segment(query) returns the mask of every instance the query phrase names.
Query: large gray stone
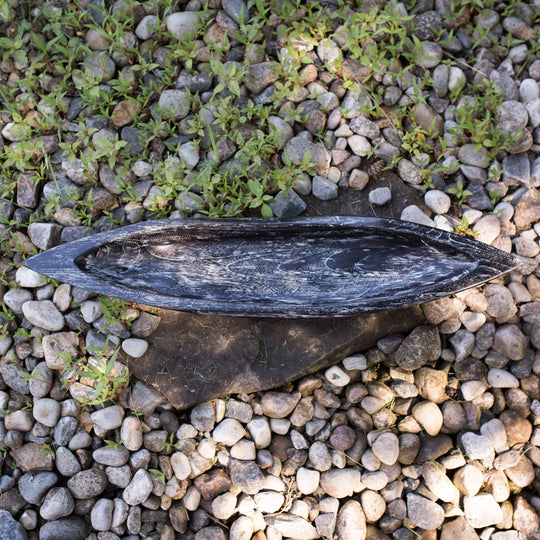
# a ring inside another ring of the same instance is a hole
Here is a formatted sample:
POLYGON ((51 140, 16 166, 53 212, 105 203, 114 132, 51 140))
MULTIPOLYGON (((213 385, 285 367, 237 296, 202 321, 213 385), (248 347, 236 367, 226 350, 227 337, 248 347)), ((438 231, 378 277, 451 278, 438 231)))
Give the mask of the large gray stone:
POLYGON ((293 189, 285 191, 280 191, 275 197, 273 202, 269 205, 275 217, 280 218, 298 217, 306 208, 306 204, 302 199, 293 189))
POLYGON ((71 516, 69 517, 47 522, 43 525, 39 531, 39 540, 85 540, 88 530, 88 526, 84 520, 77 516, 71 516))
POLYGON ((15 520, 12 516, 7 510, 1 509, 0 512, 0 538, 4 539, 15 540, 27 540, 27 534, 23 526, 19 522, 15 520))
POLYGON ((418 306, 404 309, 354 317, 309 319, 270 319, 199 315, 158 309, 162 321, 154 336, 154 342, 160 346, 151 347, 143 357, 136 359, 125 358, 132 374, 157 388, 175 408, 183 409, 214 398, 235 393, 249 393, 279 386, 334 363, 355 352, 369 348, 385 335, 407 332, 422 322, 423 317, 418 306), (203 330, 209 339, 201 340, 203 330))
POLYGON ((179 40, 185 39, 189 35, 197 34, 200 18, 196 13, 190 12, 175 12, 168 16, 166 24, 168 30, 172 35, 175 38, 179 40))
POLYGON ((305 160, 315 168, 317 174, 324 176, 327 174, 330 163, 330 155, 324 146, 313 143, 302 137, 298 136, 289 140, 285 148, 285 151, 293 164, 302 164, 305 160))

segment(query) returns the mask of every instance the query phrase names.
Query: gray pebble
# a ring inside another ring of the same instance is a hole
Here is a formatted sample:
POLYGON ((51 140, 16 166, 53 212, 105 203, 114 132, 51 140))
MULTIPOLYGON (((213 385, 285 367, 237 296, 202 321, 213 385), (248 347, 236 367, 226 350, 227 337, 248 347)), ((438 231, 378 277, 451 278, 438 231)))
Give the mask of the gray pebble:
POLYGON ((372 190, 369 194, 369 202, 374 205, 381 206, 386 204, 391 201, 392 197, 391 190, 387 187, 377 188, 372 190))
POLYGON ((296 164, 301 164, 306 155, 309 153, 310 157, 310 161, 315 167, 317 174, 322 175, 326 175, 330 164, 330 155, 326 149, 321 145, 315 144, 300 136, 295 136, 285 145, 285 150, 293 163, 296 164))
POLYGON ((478 495, 464 498, 463 502, 465 518, 474 528, 479 529, 502 522, 503 515, 500 507, 491 494, 487 493, 483 493, 478 495))
MULTIPOLYGON (((69 449, 74 451, 78 449, 85 448, 91 445, 92 439, 88 433, 84 431, 80 431, 80 432, 72 434, 67 440, 66 444, 69 444, 69 449)), ((61 419, 58 425, 62 422, 63 419, 61 419)))
POLYGON ((6 292, 3 299, 6 306, 10 308, 15 314, 20 315, 23 313, 22 308, 23 304, 27 303, 27 302, 32 300, 32 294, 29 290, 25 289, 11 289, 7 292, 6 292))
POLYGON ((107 467, 105 470, 108 481, 112 484, 120 488, 126 488, 129 484, 132 478, 132 473, 129 465, 125 465, 120 467, 107 467))
POLYGON ((400 218, 402 220, 408 221, 431 227, 435 227, 435 222, 426 215, 418 206, 414 205, 408 205, 402 212, 400 218))
POLYGON ((129 452, 122 444, 114 447, 108 447, 106 446, 98 448, 93 452, 93 458, 97 463, 108 466, 118 467, 126 464, 129 458, 129 452))
POLYGON ((504 170, 502 178, 503 182, 508 186, 523 185, 528 187, 530 184, 530 176, 531 168, 529 160, 526 154, 507 155, 503 160, 502 166, 504 170))
POLYGON ((359 116, 350 120, 349 126, 352 131, 357 134, 365 137, 369 139, 376 139, 380 135, 380 130, 376 123, 363 116, 359 116))
POLYGON ((98 531, 107 531, 112 527, 113 513, 115 506, 114 502, 109 499, 101 498, 103 499, 98 499, 92 509, 90 516, 90 520, 93 528, 98 531))
POLYGON ((18 521, 14 519, 10 512, 4 509, 0 509, 0 538, 12 540, 26 540, 28 536, 23 526, 18 521))
POLYGON ((63 446, 61 446, 56 449, 55 460, 55 464, 56 468, 61 475, 65 477, 71 477, 80 472, 81 471, 81 467, 80 463, 74 454, 70 450, 63 446))
POLYGON ((261 470, 254 461, 243 461, 232 459, 230 459, 229 470, 231 481, 245 493, 252 495, 259 492, 263 488, 264 482, 264 477, 261 470))
POLYGON ((287 191, 281 191, 275 195, 274 201, 269 205, 274 216, 278 218, 297 217, 308 207, 302 199, 294 190, 289 190, 287 191))
POLYGON ((77 516, 71 516, 57 520, 49 521, 42 525, 39 531, 39 540, 86 540, 88 529, 87 523, 81 518, 77 516))
POLYGON ((49 427, 54 427, 58 422, 60 415, 60 405, 56 400, 48 398, 34 399, 32 412, 35 419, 42 424, 49 427))
POLYGON ((268 120, 269 125, 271 134, 275 132, 278 137, 278 149, 282 149, 286 144, 293 136, 293 130, 291 126, 284 120, 277 116, 270 116, 268 120))
POLYGON ((75 440, 78 425, 76 418, 69 416, 64 416, 58 420, 53 432, 53 435, 55 443, 60 446, 65 446, 69 444, 71 449, 74 450, 85 447, 89 445, 88 437, 78 434, 80 436, 75 440), (82 440, 83 438, 85 442, 85 446, 79 446, 79 440, 82 440), (73 441, 73 448, 71 445, 73 441))
POLYGON ((154 15, 146 15, 139 23, 135 31, 135 35, 140 39, 144 41, 151 38, 156 29, 157 25, 157 17, 154 15))
POLYGON ((489 164, 489 159, 487 151, 484 147, 477 148, 475 144, 465 144, 459 148, 458 153, 458 158, 462 164, 485 168, 487 168, 489 164))
POLYGON ((539 85, 537 81, 531 78, 525 79, 521 82, 519 90, 521 102, 525 104, 536 99, 540 98, 540 89, 539 85))
POLYGON ((259 94, 269 85, 277 80, 278 76, 275 63, 271 62, 263 62, 249 66, 245 82, 246 86, 251 93, 255 94, 259 94))
POLYGON ((499 124, 506 122, 510 122, 521 128, 526 127, 528 120, 528 113, 524 104, 516 100, 504 101, 496 112, 495 120, 499 124))
POLYGON ((129 416, 124 419, 121 428, 120 436, 124 443, 124 446, 130 451, 136 451, 141 448, 143 441, 142 429, 140 420, 134 416, 129 416))
POLYGON ((64 487, 53 487, 48 492, 40 506, 40 510, 39 510, 41 517, 47 520, 53 520, 65 517, 71 514, 74 508, 74 500, 68 488, 64 487))
POLYGON ((530 101, 526 104, 526 108, 529 116, 530 122, 533 128, 540 126, 540 98, 537 98, 530 101))
POLYGON ((81 66, 82 70, 87 70, 95 77, 97 81, 106 82, 113 78, 116 72, 116 65, 112 58, 106 53, 101 51, 93 54, 85 56, 81 66))
POLYGON ((175 90, 165 90, 162 92, 158 101, 158 108, 165 111, 175 120, 179 120, 188 115, 190 109, 189 102, 189 94, 183 90, 175 90))
POLYGON ((30 301, 23 303, 22 310, 25 316, 30 322, 33 325, 46 330, 54 331, 58 331, 62 329, 64 325, 64 317, 50 300, 45 300, 41 301, 30 301))
POLYGON ((502 95, 505 100, 515 100, 518 98, 519 94, 516 83, 514 82, 513 78, 508 75, 501 73, 497 71, 493 71, 490 75, 489 78, 496 88, 502 92, 502 95))
POLYGON ((115 429, 121 426, 124 416, 124 409, 119 405, 115 405, 98 410, 91 414, 92 421, 104 431, 115 429))
POLYGON ((152 481, 147 471, 143 469, 138 469, 129 484, 124 490, 122 497, 127 504, 133 506, 144 503, 147 499, 152 491, 153 487, 152 481))
POLYGON ((402 157, 398 164, 398 173, 402 180, 407 183, 414 185, 418 185, 422 183, 422 176, 420 171, 417 166, 410 161, 402 157))
POLYGON ((88 499, 99 495, 107 488, 107 478, 104 472, 98 469, 88 469, 78 473, 68 480, 67 485, 73 495, 77 499, 88 499))
POLYGON ((0 366, 0 373, 5 384, 10 388, 24 395, 29 394, 28 377, 29 374, 22 370, 18 364, 14 363, 5 363, 0 366))
POLYGON ((409 493, 407 496, 407 513, 408 517, 414 524, 423 529, 428 530, 435 530, 443 523, 444 517, 444 511, 440 505, 426 498, 414 493, 409 493))
POLYGON ((43 471, 23 474, 18 482, 18 488, 21 495, 28 503, 39 505, 47 492, 57 483, 58 479, 57 475, 53 472, 43 471))
POLYGON ((37 399, 45 397, 49 392, 52 386, 53 378, 52 372, 47 366, 46 362, 39 362, 32 371, 28 384, 30 393, 37 399))
POLYGON ((7 414, 4 421, 7 430, 18 430, 16 431, 26 432, 31 430, 34 424, 31 410, 19 410, 12 413, 7 414))
POLYGON ((193 35, 198 31, 198 27, 200 20, 200 18, 198 14, 191 12, 176 12, 169 15, 166 22, 167 28, 174 38, 181 40, 186 39, 188 35, 193 35))
POLYGON ((312 181, 312 191, 313 195, 321 200, 325 201, 330 200, 337 198, 338 194, 338 186, 326 178, 319 176, 315 176, 312 181))
MULTIPOLYGON (((131 389, 131 393, 128 400, 129 407, 133 410, 146 416, 152 414, 157 407, 165 402, 165 398, 158 392, 141 381, 137 380, 131 389)), ((120 422, 117 427, 121 426, 121 419, 120 422)))
POLYGON ((42 286, 46 284, 46 281, 44 277, 30 269, 25 267, 18 268, 16 273, 15 280, 19 285, 21 287, 34 288, 42 286))

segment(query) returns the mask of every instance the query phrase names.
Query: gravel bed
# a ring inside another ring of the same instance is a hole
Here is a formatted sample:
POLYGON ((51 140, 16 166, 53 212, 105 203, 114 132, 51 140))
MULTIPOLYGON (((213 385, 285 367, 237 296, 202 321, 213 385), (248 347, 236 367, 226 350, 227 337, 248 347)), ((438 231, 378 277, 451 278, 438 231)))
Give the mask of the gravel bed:
MULTIPOLYGON (((0 538, 54 540, 174 539, 191 540, 429 539, 538 540, 540 536, 540 82, 538 2, 478 2, 423 1, 396 3, 392 17, 371 28, 372 38, 359 40, 341 18, 317 28, 317 22, 341 11, 353 22, 360 13, 386 14, 391 3, 314 1, 286 10, 283 3, 224 0, 154 3, 84 1, 76 6, 56 1, 29 7, 33 33, 50 37, 52 31, 71 37, 72 72, 63 74, 58 56, 43 60, 40 88, 31 86, 40 52, 31 46, 30 26, 16 39, 1 44, 0 81, 4 111, 0 113, 0 144, 6 172, 0 180, 2 332, 0 336, 0 538), (231 396, 178 412, 154 389, 130 377, 117 352, 138 358, 150 347, 160 318, 147 308, 103 298, 79 288, 49 281, 20 264, 30 254, 96 232, 157 217, 202 216, 213 210, 232 216, 238 209, 233 196, 211 199, 199 179, 231 168, 248 169, 253 161, 260 170, 294 170, 291 190, 265 184, 265 194, 246 182, 250 207, 281 218, 302 215, 308 197, 327 202, 353 190, 376 210, 395 204, 388 173, 420 195, 420 204, 405 207, 399 218, 465 234, 517 256, 522 267, 505 278, 422 306, 427 322, 407 335, 393 335, 325 370, 271 391, 231 396), (375 70, 368 61, 386 42, 397 13, 414 47, 375 70), (78 10, 89 19, 82 34, 68 24, 55 31, 55 18, 78 10), (270 8, 254 36, 244 39, 248 22, 261 7, 270 8), (256 163, 265 150, 253 144, 275 132, 275 154, 256 163), (229 133, 220 123, 233 107, 244 117, 229 133), (121 39, 111 33, 112 16, 126 23, 121 39), (268 107, 266 120, 249 116, 254 103, 268 107), (191 45, 188 56, 173 57, 174 49, 191 45), (59 131, 40 127, 54 117, 59 131), (400 61, 400 78, 391 73, 392 62, 400 61), (311 33, 297 30, 309 18, 311 33), (408 113, 396 122, 398 108, 408 113), (7 96, 18 106, 9 110, 7 96)), ((2 32, 18 37, 8 13, 0 16, 2 32)))

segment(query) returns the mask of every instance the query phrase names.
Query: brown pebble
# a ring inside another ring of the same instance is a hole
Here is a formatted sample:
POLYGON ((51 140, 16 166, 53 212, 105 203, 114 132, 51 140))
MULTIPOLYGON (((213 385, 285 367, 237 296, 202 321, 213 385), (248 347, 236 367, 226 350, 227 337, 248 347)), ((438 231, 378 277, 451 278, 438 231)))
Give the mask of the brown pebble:
POLYGON ((330 442, 332 446, 338 450, 345 451, 349 449, 353 446, 356 439, 356 434, 354 430, 350 427, 346 425, 342 425, 335 428, 332 433, 330 437, 330 442))

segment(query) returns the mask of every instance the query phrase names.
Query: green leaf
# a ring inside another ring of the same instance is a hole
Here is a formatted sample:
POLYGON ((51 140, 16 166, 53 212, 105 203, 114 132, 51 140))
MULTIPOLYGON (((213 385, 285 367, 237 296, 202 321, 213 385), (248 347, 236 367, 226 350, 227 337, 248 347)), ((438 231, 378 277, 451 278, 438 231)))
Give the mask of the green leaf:
POLYGON ((262 217, 266 218, 270 218, 273 217, 273 213, 269 205, 265 204, 264 203, 261 207, 261 213, 262 217))
POLYGON ((240 86, 237 80, 231 80, 229 85, 229 89, 233 95, 239 96, 240 94, 240 86))
POLYGON ((262 185, 254 180, 250 179, 247 183, 249 189, 251 193, 257 196, 261 196, 263 192, 262 185))

